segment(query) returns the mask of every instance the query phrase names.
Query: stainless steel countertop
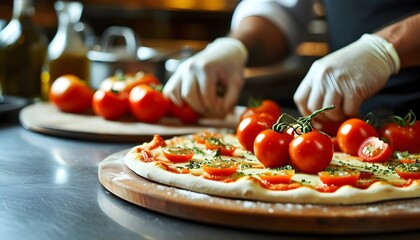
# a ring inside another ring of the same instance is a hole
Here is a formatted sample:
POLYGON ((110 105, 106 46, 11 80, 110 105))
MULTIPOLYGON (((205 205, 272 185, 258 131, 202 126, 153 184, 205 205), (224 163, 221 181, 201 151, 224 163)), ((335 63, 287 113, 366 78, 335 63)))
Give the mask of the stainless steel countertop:
MULTIPOLYGON (((98 165, 106 157, 121 150, 127 149, 134 145, 117 143, 84 141, 60 138, 40 134, 29 131, 20 126, 17 118, 0 116, 0 239, 40 239, 44 240, 53 239, 143 239, 313 239, 313 236, 284 233, 273 233, 250 231, 226 228, 187 221, 153 212, 130 203, 114 195, 103 188, 98 179, 98 165)), ((419 239, 420 232, 406 232, 402 233, 359 236, 358 239, 419 239)), ((350 236, 329 236, 322 239, 354 239, 350 236)))

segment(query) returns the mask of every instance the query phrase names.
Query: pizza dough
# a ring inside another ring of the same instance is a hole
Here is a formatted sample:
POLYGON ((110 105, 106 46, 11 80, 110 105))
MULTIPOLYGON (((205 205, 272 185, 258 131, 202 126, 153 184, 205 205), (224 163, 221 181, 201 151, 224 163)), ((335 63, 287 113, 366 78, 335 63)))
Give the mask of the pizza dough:
POLYGON ((149 150, 154 160, 144 161, 141 151, 146 148, 148 143, 133 147, 125 156, 123 160, 128 167, 141 177, 163 184, 201 193, 222 197, 269 202, 321 204, 351 204, 368 203, 386 200, 411 198, 420 197, 420 184, 418 180, 412 181, 407 185, 407 180, 400 179, 398 175, 383 164, 362 162, 358 158, 341 153, 335 152, 331 165, 344 167, 374 173, 376 181, 367 188, 359 188, 348 185, 340 187, 335 192, 324 192, 317 190, 317 186, 323 185, 318 176, 296 172, 292 178, 293 182, 301 184, 297 188, 286 190, 272 190, 262 183, 258 177, 260 173, 273 170, 264 168, 252 153, 245 151, 238 142, 234 134, 223 133, 223 140, 236 148, 234 156, 220 156, 225 159, 234 159, 239 165, 237 172, 229 181, 221 181, 205 178, 206 173, 198 164, 213 159, 216 155, 215 151, 206 150, 205 146, 196 142, 191 135, 172 138, 165 141, 166 146, 173 146, 194 149, 195 155, 191 161, 196 163, 196 168, 191 168, 190 162, 174 163, 165 158, 162 152, 162 145, 149 150), (187 173, 181 173, 180 169, 189 169, 187 173))

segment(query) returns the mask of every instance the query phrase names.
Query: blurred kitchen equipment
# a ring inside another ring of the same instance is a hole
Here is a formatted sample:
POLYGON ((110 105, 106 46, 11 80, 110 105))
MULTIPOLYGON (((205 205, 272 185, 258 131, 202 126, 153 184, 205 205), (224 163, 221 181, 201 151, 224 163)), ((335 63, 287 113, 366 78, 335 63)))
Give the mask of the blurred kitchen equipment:
POLYGON ((41 71, 44 60, 48 42, 46 34, 43 29, 34 23, 33 18, 35 12, 34 1, 30 0, 14 0, 13 11, 13 16, 11 20, 0 32, 0 83, 3 95, 13 95, 33 99, 39 98, 41 93, 41 71))
POLYGON ((44 67, 42 77, 42 90, 44 99, 46 99, 48 95, 49 89, 53 81, 59 77, 66 74, 73 74, 85 81, 89 83, 90 69, 87 54, 88 50, 92 47, 94 35, 88 26, 80 20, 83 9, 82 3, 73 1, 56 1, 54 6, 58 19, 58 26, 57 33, 48 46, 48 55, 44 67))
POLYGON ((118 26, 112 26, 105 30, 101 38, 100 45, 95 47, 89 51, 87 56, 90 61, 90 83, 93 88, 97 89, 102 81, 110 76, 114 75, 115 71, 122 71, 126 73, 133 73, 141 71, 147 73, 153 74, 163 83, 167 80, 168 74, 165 64, 168 59, 173 58, 185 58, 192 55, 192 48, 186 47, 181 49, 175 48, 156 48, 141 46, 140 40, 136 34, 131 28, 118 26))

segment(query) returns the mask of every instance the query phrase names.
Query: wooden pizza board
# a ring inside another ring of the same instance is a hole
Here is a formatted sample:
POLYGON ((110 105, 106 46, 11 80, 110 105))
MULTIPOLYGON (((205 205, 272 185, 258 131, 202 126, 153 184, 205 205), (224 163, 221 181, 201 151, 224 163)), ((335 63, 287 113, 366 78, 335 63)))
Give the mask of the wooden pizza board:
POLYGON ((61 112, 53 104, 46 102, 37 102, 22 109, 19 115, 19 119, 22 126, 27 129, 32 131, 55 136, 98 141, 133 142, 141 142, 150 141, 154 134, 160 134, 163 138, 194 133, 206 129, 213 129, 217 130, 224 129, 235 129, 241 115, 246 107, 237 106, 232 114, 228 114, 224 119, 208 118, 203 118, 195 125, 186 125, 181 123, 178 119, 172 118, 165 118, 155 124, 142 123, 129 116, 118 121, 109 121, 93 114, 74 114, 61 112))
POLYGON ((253 230, 298 233, 337 234, 352 234, 381 233, 414 230, 420 229, 420 198, 353 205, 322 205, 308 204, 274 203, 233 199, 207 195, 160 184, 138 176, 125 165, 122 159, 128 150, 110 155, 99 164, 98 175, 100 183, 108 190, 117 196, 136 205, 164 214, 184 219, 210 224, 253 230))

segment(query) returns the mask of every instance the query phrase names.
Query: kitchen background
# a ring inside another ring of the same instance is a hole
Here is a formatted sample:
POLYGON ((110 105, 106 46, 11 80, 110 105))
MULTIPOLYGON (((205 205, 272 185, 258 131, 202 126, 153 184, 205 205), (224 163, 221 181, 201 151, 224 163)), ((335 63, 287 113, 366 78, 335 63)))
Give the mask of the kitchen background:
MULTIPOLYGON (((215 38, 223 36, 228 33, 233 10, 241 0, 85 0, 80 2, 84 5, 81 21, 88 24, 96 36, 96 43, 106 28, 113 26, 123 26, 132 28, 138 36, 141 45, 154 48, 175 49, 180 49, 185 46, 191 47, 194 51, 198 51, 215 38)), ((298 83, 307 71, 310 62, 326 53, 328 48, 325 42, 325 36, 326 28, 323 19, 323 10, 318 1, 314 3, 313 20, 308 26, 308 32, 307 41, 298 46, 296 50, 296 58, 291 61, 270 67, 254 69, 247 69, 246 74, 248 78, 240 103, 244 103, 249 96, 257 92, 264 97, 275 99, 287 105, 298 83), (271 87, 274 84, 281 84, 280 88, 271 87), (266 86, 271 86, 268 90, 266 86)), ((57 30, 58 22, 53 0, 35 0, 35 16, 34 21, 46 31, 49 41, 53 38, 57 30)), ((12 15, 13 0, 1 0, 0 5, 0 28, 7 24, 12 15)))

